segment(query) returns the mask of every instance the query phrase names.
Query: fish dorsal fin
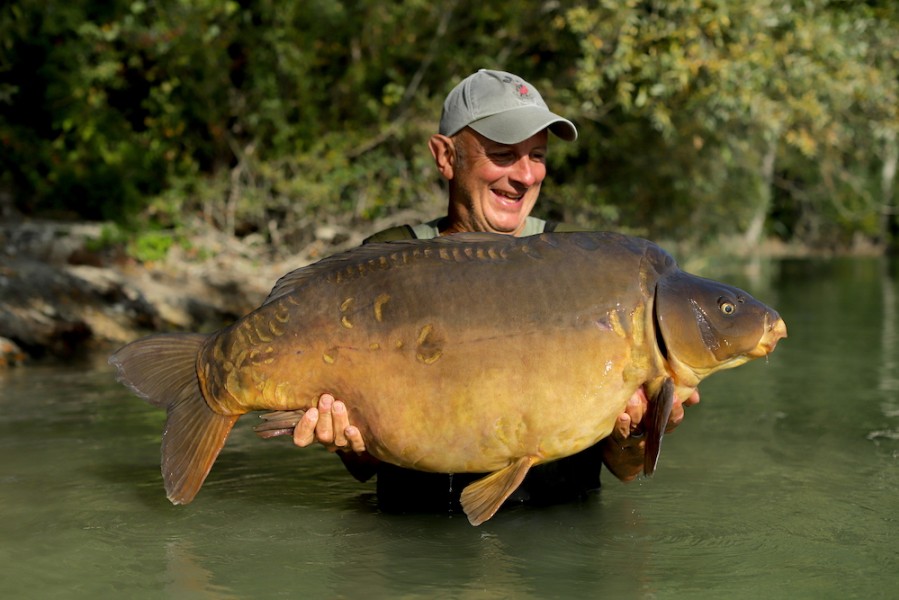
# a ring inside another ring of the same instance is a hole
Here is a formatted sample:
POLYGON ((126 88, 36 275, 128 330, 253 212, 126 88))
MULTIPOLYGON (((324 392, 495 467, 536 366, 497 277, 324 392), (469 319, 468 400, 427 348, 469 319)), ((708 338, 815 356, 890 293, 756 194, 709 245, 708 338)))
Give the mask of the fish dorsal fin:
POLYGON ((506 235, 482 232, 469 232, 429 239, 416 239, 369 243, 325 258, 319 261, 288 273, 279 279, 263 304, 268 304, 299 289, 309 280, 319 276, 324 273, 352 272, 356 274, 363 274, 369 270, 375 271, 382 268, 388 268, 395 264, 405 263, 413 260, 433 258, 425 251, 434 249, 439 257, 439 250, 479 243, 490 245, 496 244, 506 246, 514 244, 518 238, 506 235))
POLYGON ((649 402, 647 413, 644 417, 646 440, 644 460, 644 475, 652 475, 654 471, 660 454, 661 444, 673 406, 675 395, 675 388, 673 380, 669 377, 665 379, 657 394, 649 402))
POLYGON ((506 467, 472 483, 465 488, 461 495, 461 504, 471 524, 475 526, 479 525, 492 517, 504 502, 519 486, 527 473, 536 460, 533 456, 525 456, 506 467))

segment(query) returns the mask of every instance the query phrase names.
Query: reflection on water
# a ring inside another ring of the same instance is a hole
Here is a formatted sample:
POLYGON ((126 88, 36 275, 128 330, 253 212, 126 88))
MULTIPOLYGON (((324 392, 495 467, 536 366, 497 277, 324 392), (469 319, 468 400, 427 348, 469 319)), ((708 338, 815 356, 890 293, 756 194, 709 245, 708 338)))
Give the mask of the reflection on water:
POLYGON ((464 517, 382 515, 375 509, 371 485, 358 485, 326 451, 294 449, 283 440, 260 441, 252 434, 252 417, 240 421, 201 493, 190 506, 173 507, 165 498, 159 473, 159 439, 164 416, 117 385, 102 359, 77 365, 37 365, 0 375, 0 568, 7 596, 86 598, 123 594, 130 598, 357 597, 422 597, 524 598, 605 596, 630 598, 893 597, 899 571, 897 503, 899 496, 899 390, 896 270, 880 260, 818 262, 788 261, 771 265, 761 281, 727 277, 781 310, 791 333, 771 357, 713 377, 703 385, 703 401, 666 442, 655 477, 625 486, 605 476, 603 493, 582 503, 541 509, 508 509, 481 527, 472 528, 464 517))
MULTIPOLYGON (((891 272, 888 264, 885 260, 881 269, 881 284, 883 312, 882 321, 880 375, 878 379, 879 389, 885 396, 882 406, 885 416, 899 419, 899 366, 897 366, 897 352, 899 352, 899 322, 897 322, 897 311, 896 278, 891 272)), ((876 440, 880 438, 899 439, 899 426, 891 429, 874 431, 869 434, 869 439, 876 440)))

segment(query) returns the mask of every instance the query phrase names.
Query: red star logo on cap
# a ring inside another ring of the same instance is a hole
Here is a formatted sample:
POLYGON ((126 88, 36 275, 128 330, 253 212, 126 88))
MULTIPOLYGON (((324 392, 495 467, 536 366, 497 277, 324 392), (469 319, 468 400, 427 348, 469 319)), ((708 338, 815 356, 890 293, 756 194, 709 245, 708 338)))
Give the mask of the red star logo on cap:
POLYGON ((519 84, 516 89, 520 96, 527 96, 529 93, 528 87, 523 84, 519 84))

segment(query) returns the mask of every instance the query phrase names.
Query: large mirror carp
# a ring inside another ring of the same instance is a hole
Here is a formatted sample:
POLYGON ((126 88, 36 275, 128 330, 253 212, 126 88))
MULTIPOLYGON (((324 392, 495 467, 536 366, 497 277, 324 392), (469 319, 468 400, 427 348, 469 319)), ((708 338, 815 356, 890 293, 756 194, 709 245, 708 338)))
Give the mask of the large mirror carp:
POLYGON ((351 422, 360 428, 369 453, 383 461, 422 471, 491 473, 463 490, 462 506, 473 525, 489 519, 534 465, 577 453, 608 436, 631 395, 642 386, 650 403, 644 420, 647 439, 645 473, 653 472, 674 396, 687 398, 705 376, 769 354, 787 330, 779 314, 739 289, 681 271, 672 257, 650 241, 608 232, 546 234, 522 238, 490 234, 463 234, 434 239, 368 244, 284 275, 260 308, 213 334, 163 334, 140 339, 120 349, 110 358, 122 383, 168 414, 162 441, 162 472, 168 498, 175 504, 189 503, 200 489, 237 418, 251 411, 296 411, 314 407, 323 392, 345 401, 351 422))

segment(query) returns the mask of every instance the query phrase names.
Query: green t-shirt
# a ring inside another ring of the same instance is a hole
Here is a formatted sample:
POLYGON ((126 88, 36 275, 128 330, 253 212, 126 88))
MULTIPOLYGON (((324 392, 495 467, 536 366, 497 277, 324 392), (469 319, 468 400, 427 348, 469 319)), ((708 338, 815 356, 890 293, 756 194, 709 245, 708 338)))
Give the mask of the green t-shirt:
MULTIPOLYGON (((393 241, 405 239, 432 239, 440 236, 440 225, 448 217, 444 216, 427 222, 414 225, 403 225, 390 228, 374 234, 363 241, 363 243, 393 241)), ((547 221, 534 217, 528 216, 526 220, 524 229, 521 235, 526 236, 555 231, 577 231, 577 229, 554 221, 547 221)))
MULTIPOLYGON (((446 217, 442 217, 425 223, 411 226, 416 239, 432 239, 439 236, 439 225, 446 217)), ((523 237, 543 233, 547 225, 546 221, 530 216, 526 218, 525 226, 521 235, 523 237)))

